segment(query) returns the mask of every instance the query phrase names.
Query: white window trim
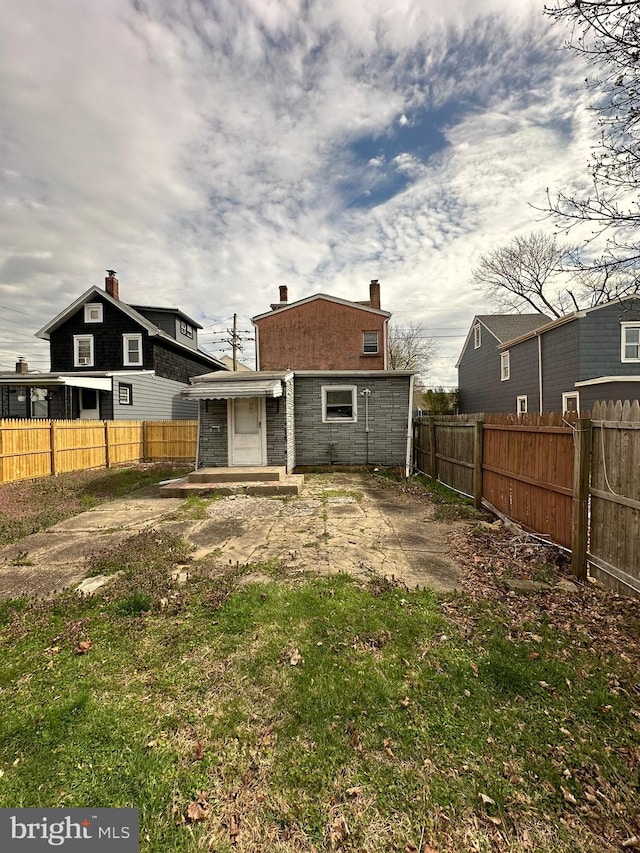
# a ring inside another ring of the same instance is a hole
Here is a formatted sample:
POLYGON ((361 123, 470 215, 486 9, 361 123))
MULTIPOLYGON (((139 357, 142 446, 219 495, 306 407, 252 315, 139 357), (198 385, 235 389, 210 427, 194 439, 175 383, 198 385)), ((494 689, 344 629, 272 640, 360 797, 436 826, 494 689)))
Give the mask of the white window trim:
POLYGON ((517 396, 517 414, 524 414, 528 413, 528 399, 526 395, 517 396), (522 408, 521 407, 522 402, 524 404, 522 408))
POLYGON ((576 397, 576 409, 579 414, 580 410, 580 399, 578 391, 573 391, 571 392, 564 392, 562 395, 562 408, 563 414, 569 411, 566 404, 568 398, 576 397))
POLYGON ((510 379, 510 355, 509 351, 507 351, 500 354, 500 375, 501 381, 506 381, 510 379))
MULTIPOLYGON (((626 335, 627 329, 640 329, 640 322, 621 322, 621 363, 636 363, 640 362, 640 357, 630 358, 625 356, 626 335)), ((640 345, 639 350, 640 352, 640 345)))
POLYGON ((88 303, 84 305, 84 323, 103 323, 103 307, 102 303, 88 303), (98 310, 98 317, 99 318, 95 319, 90 316, 92 310, 98 310))
POLYGON ((123 336, 123 362, 124 366, 143 366, 142 338, 142 333, 125 333, 123 336), (130 360, 128 349, 128 341, 137 339, 139 343, 139 360, 135 361, 130 360))
POLYGON ((342 423, 353 423, 357 422, 357 386, 353 385, 329 385, 325 386, 321 386, 322 396, 322 422, 335 424, 342 423), (352 418, 333 418, 327 416, 327 391, 350 391, 352 395, 352 418))
POLYGON ((474 349, 477 349, 481 347, 481 327, 480 323, 476 323, 473 328, 474 338, 474 349))
POLYGON ((118 405, 128 406, 132 405, 132 385, 129 383, 118 383, 118 405), (127 401, 123 402, 121 396, 123 391, 126 392, 127 401))
POLYGON ((74 364, 75 367, 81 367, 94 366, 94 340, 93 335, 74 335, 73 338, 74 364), (82 341, 89 341, 90 347, 90 354, 88 362, 80 362, 79 350, 80 342, 82 341))
POLYGON ((376 330, 369 331, 363 332, 363 355, 379 355, 379 336, 376 330), (366 335, 375 335, 375 351, 366 349, 366 335))

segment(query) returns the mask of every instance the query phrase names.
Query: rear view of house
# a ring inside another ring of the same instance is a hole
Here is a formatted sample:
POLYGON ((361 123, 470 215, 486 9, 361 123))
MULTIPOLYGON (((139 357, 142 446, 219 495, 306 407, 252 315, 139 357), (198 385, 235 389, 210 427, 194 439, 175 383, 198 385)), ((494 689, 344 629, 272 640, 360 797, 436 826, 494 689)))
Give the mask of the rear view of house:
POLYGON ((385 370, 388 365, 388 325, 391 314, 380 307, 380 284, 376 279, 370 282, 369 300, 356 302, 324 294, 318 294, 293 302, 288 302, 288 287, 280 286, 280 302, 271 304, 271 311, 252 317, 252 322, 256 329, 256 357, 258 370, 385 370))

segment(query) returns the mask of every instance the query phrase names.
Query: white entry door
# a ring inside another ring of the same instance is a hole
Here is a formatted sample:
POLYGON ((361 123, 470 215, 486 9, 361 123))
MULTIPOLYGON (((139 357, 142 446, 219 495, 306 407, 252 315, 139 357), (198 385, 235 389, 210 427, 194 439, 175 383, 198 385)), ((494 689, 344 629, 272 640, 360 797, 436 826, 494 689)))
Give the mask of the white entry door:
POLYGON ((238 466, 260 466, 266 464, 266 434, 264 429, 265 419, 265 398, 240 398, 229 401, 229 465, 233 467, 238 466))
POLYGON ((93 389, 80 388, 80 404, 79 419, 99 419, 99 404, 98 391, 93 389))

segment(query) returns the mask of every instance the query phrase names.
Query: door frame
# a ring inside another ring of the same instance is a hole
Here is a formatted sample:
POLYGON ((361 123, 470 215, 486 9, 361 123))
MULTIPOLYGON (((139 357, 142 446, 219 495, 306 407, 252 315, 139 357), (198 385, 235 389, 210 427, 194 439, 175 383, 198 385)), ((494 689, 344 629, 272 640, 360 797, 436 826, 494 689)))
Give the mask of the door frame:
POLYGON ((228 451, 228 463, 229 467, 263 467, 267 465, 266 406, 266 401, 264 397, 256 397, 254 398, 230 398, 227 402, 228 451), (259 410, 258 416, 259 420, 260 450, 260 462, 248 464, 244 463, 239 465, 234 459, 235 411, 235 405, 236 399, 257 399, 259 410))
POLYGON ((96 420, 100 420, 100 392, 96 389, 87 389, 80 387, 78 400, 79 404, 79 419, 96 420), (93 409, 83 409, 82 404, 85 390, 93 391, 96 396, 96 407, 93 409), (82 415, 84 410, 87 414, 82 415))

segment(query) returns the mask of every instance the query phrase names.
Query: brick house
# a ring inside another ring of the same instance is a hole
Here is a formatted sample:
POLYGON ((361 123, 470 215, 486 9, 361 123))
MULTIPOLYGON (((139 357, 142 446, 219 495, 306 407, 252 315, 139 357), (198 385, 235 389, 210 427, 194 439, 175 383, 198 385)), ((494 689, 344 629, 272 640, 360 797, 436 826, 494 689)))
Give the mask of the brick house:
POLYGON ((1 417, 34 418, 148 420, 193 418, 197 416, 197 406, 180 397, 180 391, 194 376, 226 369, 220 361, 198 346, 198 331, 201 325, 177 308, 131 305, 119 300, 119 283, 114 271, 108 271, 104 290, 92 286, 35 334, 50 343, 51 367, 49 373, 34 373, 22 362, 18 363, 16 373, 0 375, 1 417))
POLYGON ((252 322, 256 329, 256 368, 261 371, 284 370, 386 370, 388 365, 388 327, 391 314, 380 309, 380 286, 378 280, 371 280, 369 300, 357 302, 319 293, 294 302, 288 302, 288 287, 280 286, 280 301, 271 305, 271 310, 253 317, 252 322))

